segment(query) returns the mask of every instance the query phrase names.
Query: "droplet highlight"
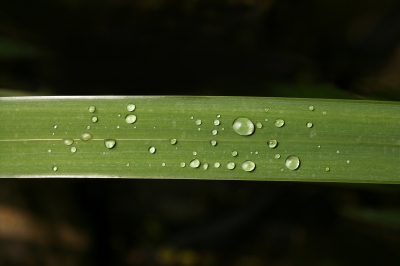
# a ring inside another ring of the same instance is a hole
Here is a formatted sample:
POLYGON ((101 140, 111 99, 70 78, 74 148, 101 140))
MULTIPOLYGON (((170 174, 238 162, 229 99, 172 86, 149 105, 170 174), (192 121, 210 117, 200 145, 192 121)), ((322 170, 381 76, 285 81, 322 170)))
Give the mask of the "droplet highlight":
POLYGON ((131 124, 135 123, 137 119, 136 115, 129 114, 131 115, 127 115, 125 118, 126 123, 131 124))
POLYGON ((114 139, 106 139, 104 142, 106 148, 110 149, 114 148, 116 144, 116 140, 114 139))
POLYGON ((242 169, 247 172, 255 171, 253 170, 256 168, 256 164, 252 161, 246 161, 242 163, 242 169))
POLYGON ((300 165, 300 161, 299 157, 295 156, 296 155, 291 155, 286 158, 285 165, 289 170, 296 170, 298 169, 300 165))
POLYGON ((254 124, 247 118, 243 117, 239 117, 235 119, 232 125, 234 131, 238 134, 244 136, 248 136, 253 134, 255 129, 254 124))

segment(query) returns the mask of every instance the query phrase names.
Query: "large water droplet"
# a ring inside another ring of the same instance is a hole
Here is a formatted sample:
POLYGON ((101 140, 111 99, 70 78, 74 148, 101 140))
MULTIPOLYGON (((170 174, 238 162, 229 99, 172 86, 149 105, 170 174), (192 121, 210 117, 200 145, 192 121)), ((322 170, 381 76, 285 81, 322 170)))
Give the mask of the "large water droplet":
POLYGON ((239 117, 235 119, 232 125, 234 131, 238 134, 244 136, 248 136, 253 134, 254 132, 254 124, 247 118, 241 117, 239 117))
POLYGON ((274 124, 275 124, 276 127, 283 127, 285 123, 283 119, 277 119, 274 124))
POLYGON ((312 111, 314 110, 314 106, 309 106, 309 110, 312 111))
POLYGON ((93 137, 91 134, 87 133, 83 133, 81 137, 82 141, 88 141, 92 139, 93 137))
POLYGON ((112 149, 116 144, 116 140, 114 139, 106 139, 104 142, 105 146, 109 149, 112 149))
POLYGON ((236 151, 232 151, 231 155, 232 153, 232 156, 236 157, 238 154, 238 152, 236 151))
POLYGON ((217 145, 217 141, 215 140, 211 140, 211 142, 210 142, 212 146, 216 146, 217 145))
POLYGON ((212 129, 212 135, 214 135, 214 136, 218 134, 218 132, 215 128, 213 131, 212 129))
POLYGON ((173 146, 174 145, 177 143, 177 139, 171 139, 170 142, 173 146))
POLYGON ((70 151, 72 152, 70 153, 74 153, 78 150, 77 149, 76 147, 71 147, 70 151))
POLYGON ((152 154, 154 154, 156 152, 156 148, 152 146, 152 147, 149 148, 149 152, 152 154))
POLYGON ((96 111, 96 107, 94 106, 90 106, 88 109, 88 110, 90 113, 94 113, 96 111))
POLYGON ((268 140, 268 142, 267 142, 269 147, 272 149, 277 147, 278 143, 277 140, 268 140))
POLYGON ((74 140, 72 139, 65 139, 64 142, 65 145, 69 146, 73 144, 74 142, 74 140))
POLYGON ((290 170, 295 170, 299 168, 300 164, 300 160, 297 156, 293 155, 291 155, 287 157, 285 162, 285 166, 290 170))
POLYGON ((254 170, 256 166, 256 164, 252 161, 246 161, 242 163, 242 169, 245 171, 250 172, 254 170))
POLYGON ((189 166, 192 168, 198 168, 200 165, 200 161, 198 159, 194 159, 190 162, 189 166))
POLYGON ((232 170, 234 169, 236 165, 235 164, 234 162, 228 162, 227 167, 227 169, 232 170))
POLYGON ((91 118, 92 122, 94 122, 94 123, 98 121, 98 118, 95 116, 91 118))
POLYGON ((202 124, 202 120, 198 119, 197 119, 195 123, 197 124, 195 125, 201 125, 202 124))
POLYGON ((127 110, 131 112, 135 110, 136 106, 133 104, 128 104, 127 106, 127 110))
POLYGON ((220 125, 220 121, 217 119, 215 120, 214 121, 214 125, 216 125, 216 126, 220 125))
POLYGON ((136 122, 137 118, 136 115, 129 114, 131 115, 127 115, 125 118, 126 123, 132 124, 136 122))
POLYGON ((219 168, 220 167, 220 163, 219 162, 215 162, 214 165, 215 168, 219 168))

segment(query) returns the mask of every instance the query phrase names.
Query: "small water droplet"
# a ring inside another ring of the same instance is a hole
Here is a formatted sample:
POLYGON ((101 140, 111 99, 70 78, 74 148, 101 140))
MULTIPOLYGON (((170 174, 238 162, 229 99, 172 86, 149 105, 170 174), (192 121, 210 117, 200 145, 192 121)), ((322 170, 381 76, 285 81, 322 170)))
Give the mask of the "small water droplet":
POLYGON ((242 169, 245 171, 250 172, 254 170, 256 166, 256 164, 252 161, 246 161, 242 163, 242 169))
POLYGON ((235 119, 232 125, 234 131, 238 134, 244 136, 248 136, 253 134, 254 132, 254 124, 247 118, 241 117, 239 117, 235 119))
POLYGON ((195 151, 191 154, 196 155, 197 155, 197 152, 195 151))
POLYGON ((51 153, 52 152, 50 148, 48 151, 48 153, 51 153))
POLYGON ((278 144, 277 140, 268 140, 267 145, 268 143, 268 145, 271 149, 276 148, 278 144))
POLYGON ((90 130, 91 127, 89 126, 85 127, 88 129, 86 130, 90 130))
POLYGON ((214 121, 214 125, 216 125, 216 126, 220 125, 220 121, 217 119, 215 120, 214 121))
POLYGON ((300 164, 300 160, 297 156, 291 155, 287 157, 285 162, 285 166, 290 170, 295 170, 299 168, 300 164))
POLYGON ((59 126, 55 125, 53 127, 54 129, 58 129, 56 128, 59 126))
POLYGON ((128 163, 125 165, 129 167, 130 165, 130 163, 128 163))
POLYGON ((265 120, 267 123, 269 119, 267 118, 265 120))
POLYGON ((96 111, 96 107, 94 106, 90 106, 88 109, 88 110, 90 113, 94 113, 96 111))
POLYGON ((177 139, 171 139, 170 142, 173 146, 174 145, 177 143, 177 139))
POLYGON ((202 124, 202 120, 198 119, 197 119, 195 123, 197 124, 195 125, 201 125, 202 124))
POLYGON ((314 106, 309 106, 308 110, 309 109, 311 111, 315 110, 314 109, 314 106))
POLYGON ((186 165, 186 163, 185 162, 181 162, 180 165, 180 167, 184 168, 186 165))
POLYGON ((70 151, 72 152, 70 153, 74 153, 78 150, 77 149, 76 147, 71 147, 70 151))
POLYGON ((163 168, 165 166, 167 165, 164 163, 162 163, 163 168))
POLYGON ((338 154, 341 152, 338 150, 335 152, 338 154))
POLYGON ((236 157, 238 154, 238 152, 236 151, 232 151, 231 155, 232 153, 232 156, 236 157))
POLYGON ((117 117, 121 117, 121 114, 118 114, 117 117))
POLYGON ((260 129, 263 127, 262 123, 261 122, 257 122, 256 125, 257 128, 260 129))
POLYGON ((106 147, 106 148, 111 149, 116 145, 116 140, 114 139, 106 139, 104 142, 104 143, 106 147))
POLYGON ((198 131, 201 131, 201 128, 198 128, 198 131))
POLYGON ((325 169, 326 172, 329 172, 330 170, 329 166, 328 168, 327 166, 325 169))
POLYGON ((136 107, 134 104, 128 104, 127 106, 127 110, 130 112, 134 111, 136 107))
POLYGON ((190 162, 189 166, 192 168, 198 168, 200 165, 200 161, 198 159, 194 159, 190 162))
POLYGON ((224 131, 226 129, 223 127, 220 129, 224 131))
POLYGON ((85 142, 90 140, 94 137, 90 134, 88 133, 83 133, 81 137, 82 141, 86 141, 85 142))
POLYGON ((203 165, 203 169, 206 170, 208 169, 209 165, 208 163, 204 163, 203 165))
POLYGON ((156 148, 152 146, 153 147, 150 147, 148 151, 152 154, 154 154, 156 152, 156 148))
POLYGON ((121 128, 119 127, 121 126, 116 126, 117 129, 121 128))
POLYGON ((275 154, 275 158, 278 159, 282 158, 281 157, 281 155, 279 154, 275 154))
POLYGON ((219 114, 217 114, 216 117, 219 118, 222 116, 219 114))
POLYGON ((307 122, 306 126, 309 128, 312 128, 313 127, 313 123, 311 122, 307 122))
POLYGON ((131 115, 127 115, 125 118, 126 123, 132 124, 136 122, 137 118, 136 115, 129 114, 131 115))
POLYGON ((211 142, 210 142, 212 146, 216 146, 217 145, 217 141, 215 140, 211 140, 211 142))
POLYGON ((212 129, 212 135, 214 135, 214 136, 218 134, 218 132, 215 128, 213 131, 212 129))
POLYGON ((265 108, 264 111, 267 112, 270 110, 267 108, 265 108))
POLYGON ((321 145, 316 146, 319 148, 321 148, 321 145))
POLYGON ((194 119, 193 115, 192 117, 191 115, 190 119, 194 119))
POLYGON ((258 155, 260 153, 257 151, 255 151, 255 154, 258 155))
POLYGON ((323 111, 322 114, 325 115, 326 115, 326 111, 323 111))
POLYGON ((98 121, 98 118, 95 116, 91 118, 91 121, 95 123, 96 122, 98 121))
POLYGON ((72 139, 65 139, 64 142, 65 145, 69 146, 73 144, 74 142, 74 140, 72 139))
POLYGON ((350 164, 350 160, 347 160, 346 163, 349 164, 350 164))
POLYGON ((283 119, 277 119, 274 124, 275 124, 276 127, 283 127, 285 123, 283 119))
POLYGON ((232 170, 234 169, 236 165, 235 164, 234 162, 228 162, 227 165, 227 169, 232 170))
POLYGON ((52 134, 53 135, 55 135, 54 131, 52 134))
POLYGON ((220 167, 220 163, 219 162, 215 162, 214 165, 215 168, 219 168, 220 167))
POLYGON ((51 169, 55 172, 59 169, 57 168, 59 167, 55 166, 51 169))

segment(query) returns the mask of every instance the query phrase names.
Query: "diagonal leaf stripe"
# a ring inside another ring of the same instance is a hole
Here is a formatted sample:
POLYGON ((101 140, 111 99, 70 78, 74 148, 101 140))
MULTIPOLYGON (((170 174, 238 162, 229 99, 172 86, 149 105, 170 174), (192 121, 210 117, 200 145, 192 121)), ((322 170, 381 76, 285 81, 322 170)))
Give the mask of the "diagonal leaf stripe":
POLYGON ((208 179, 252 180, 400 183, 400 103, 391 102, 306 99, 239 97, 119 96, 92 96, 88 97, 18 97, 0 98, 0 177, 103 177, 208 179))

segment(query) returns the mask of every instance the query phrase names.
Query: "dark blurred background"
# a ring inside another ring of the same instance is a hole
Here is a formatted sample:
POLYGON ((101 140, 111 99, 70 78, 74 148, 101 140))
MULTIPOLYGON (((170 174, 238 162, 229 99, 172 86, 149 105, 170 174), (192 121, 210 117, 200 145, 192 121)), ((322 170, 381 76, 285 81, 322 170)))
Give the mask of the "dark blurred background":
MULTIPOLYGON (((203 0, 170 1, 162 0, 104 0, 22 1, 0 0, 0 95, 229 95, 400 100, 400 2, 392 0, 324 0, 203 0)), ((394 185, 336 184, 268 182, 172 180, 28 179, 0 179, 0 265, 250 265, 400 265, 400 188, 394 185)))

